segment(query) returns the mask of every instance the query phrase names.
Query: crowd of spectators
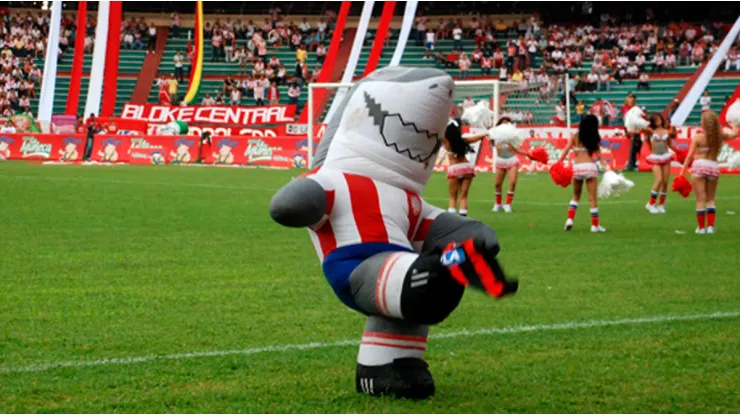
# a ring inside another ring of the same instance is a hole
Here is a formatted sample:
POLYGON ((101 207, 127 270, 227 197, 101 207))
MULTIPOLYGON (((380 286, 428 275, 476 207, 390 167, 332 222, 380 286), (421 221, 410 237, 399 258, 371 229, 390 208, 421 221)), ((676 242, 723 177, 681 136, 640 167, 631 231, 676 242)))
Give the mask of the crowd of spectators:
MULTIPOLYGON (((38 62, 43 62, 46 55, 50 15, 48 11, 9 14, 7 9, 0 9, 0 116, 8 117, 21 112, 30 112, 30 100, 36 98, 42 79, 42 72, 38 62)), ((121 41, 123 49, 142 49, 148 44, 152 52, 156 36, 156 29, 152 23, 148 25, 141 19, 132 18, 122 24, 121 41)), ((60 63, 67 51, 74 48, 77 34, 76 14, 63 13, 61 17, 59 47, 57 59, 60 63)), ((84 53, 92 53, 95 35, 96 20, 94 16, 88 16, 85 30, 84 53)))
MULTIPOLYGON (((142 50, 146 48, 147 53, 154 53, 156 49, 157 29, 153 21, 148 24, 142 16, 137 20, 134 16, 122 23, 121 36, 121 45, 123 49, 134 50, 142 50)), ((88 43, 86 39, 86 48, 88 43)), ((90 43, 92 46, 92 38, 90 43)))
MULTIPOLYGON (((227 76, 220 91, 209 91, 203 95, 200 105, 240 105, 244 103, 258 105, 277 104, 280 99, 280 86, 287 85, 289 102, 297 104, 306 82, 316 81, 327 54, 327 44, 332 34, 336 14, 330 10, 314 25, 305 18, 299 23, 284 20, 279 9, 272 9, 263 22, 233 20, 229 17, 205 23, 204 29, 205 43, 210 45, 210 62, 239 63, 236 77, 227 76), (295 54, 295 64, 282 62, 273 52, 288 46, 295 54), (311 68, 308 63, 309 54, 315 54, 316 64, 311 68)), ((160 101, 168 100, 172 103, 178 103, 177 85, 184 82, 185 75, 191 71, 193 59, 192 52, 178 50, 173 60, 176 72, 170 77, 162 77, 158 82, 160 89, 160 101)), ((181 36, 180 16, 173 12, 171 23, 173 37, 181 36)))
POLYGON ((740 37, 731 47, 726 56, 722 68, 726 71, 740 71, 740 37))
POLYGON ((0 11, 0 116, 9 117, 17 114, 31 111, 31 99, 36 98, 42 77, 41 71, 34 59, 44 59, 49 22, 48 13, 39 13, 34 16, 30 11, 24 15, 17 13, 11 16, 6 9, 0 11))
MULTIPOLYGON (((643 24, 619 23, 606 18, 598 28, 588 24, 564 26, 542 24, 536 16, 511 24, 479 16, 435 21, 418 15, 412 37, 418 46, 425 46, 424 60, 436 60, 439 66, 459 70, 459 79, 466 79, 472 69, 479 69, 485 75, 498 75, 499 79, 519 83, 520 90, 517 94, 536 94, 535 104, 548 104, 547 114, 552 114, 550 100, 554 97, 561 98, 554 109, 555 115, 550 121, 556 124, 565 123, 565 95, 569 93, 576 121, 585 114, 595 114, 603 125, 615 125, 622 115, 615 102, 597 98, 589 108, 580 100, 576 100, 576 95, 583 92, 610 91, 614 84, 620 84, 626 79, 637 80, 637 90, 650 90, 650 74, 672 71, 678 66, 698 66, 707 60, 717 49, 725 33, 725 25, 721 21, 710 25, 693 25, 686 22, 657 24, 650 20, 643 24), (452 40, 452 50, 438 50, 437 40, 452 40), (568 85, 564 85, 564 72, 571 74, 568 85)), ((723 66, 724 70, 740 70, 740 41, 729 50, 723 66)), ((524 124, 531 123, 533 116, 527 109, 505 108, 502 115, 524 124)))
POLYGON ((304 18, 298 25, 293 21, 286 22, 278 13, 257 23, 250 20, 243 24, 240 20, 232 21, 231 17, 224 20, 218 19, 212 24, 208 21, 204 28, 204 34, 210 45, 212 62, 236 62, 261 60, 266 61, 269 48, 290 47, 292 51, 315 52, 322 58, 326 55, 326 45, 331 35, 331 29, 334 23, 331 16, 321 18, 315 27, 304 18), (243 40, 240 47, 239 40, 243 40))
MULTIPOLYGON (((466 19, 440 19, 436 24, 425 16, 417 16, 413 37, 418 45, 426 47, 424 59, 435 59, 442 67, 459 69, 461 78, 466 78, 471 68, 479 68, 487 76, 494 70, 505 78, 516 71, 532 67, 540 68, 551 74, 562 74, 570 70, 580 70, 586 61, 591 61, 594 74, 598 79, 619 82, 626 78, 638 79, 642 73, 668 71, 680 66, 698 66, 716 51, 724 33, 723 22, 697 26, 685 22, 662 24, 651 23, 637 24, 618 24, 607 20, 599 28, 589 24, 565 26, 559 25, 543 25, 535 16, 510 25, 503 21, 495 22, 490 18, 474 16, 466 19), (451 50, 438 50, 434 47, 439 39, 450 39, 454 42, 451 50), (473 46, 464 47, 464 40, 473 41, 473 46)), ((729 54, 724 68, 740 70, 740 48, 735 47, 729 54)), ((589 72, 584 71, 582 83, 586 83, 589 72)), ((593 85, 593 76, 587 87, 593 85)))

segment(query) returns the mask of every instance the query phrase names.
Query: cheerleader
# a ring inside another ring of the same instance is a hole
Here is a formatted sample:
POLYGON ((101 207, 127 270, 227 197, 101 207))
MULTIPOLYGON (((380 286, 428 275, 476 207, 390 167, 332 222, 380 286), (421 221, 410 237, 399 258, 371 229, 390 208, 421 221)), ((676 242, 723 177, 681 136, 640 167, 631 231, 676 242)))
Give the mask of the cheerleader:
POLYGON ((596 116, 589 114, 584 117, 580 123, 578 132, 572 136, 557 162, 562 163, 572 149, 574 154, 573 163, 573 179, 574 197, 570 202, 567 219, 565 225, 565 231, 570 231, 573 226, 576 212, 585 182, 589 197, 591 220, 591 232, 603 232, 607 231, 599 223, 599 213, 597 199, 598 175, 598 169, 593 156, 597 156, 604 169, 609 169, 604 160, 600 150, 599 122, 596 116))
POLYGON ((446 129, 443 144, 448 153, 449 166, 447 172, 449 199, 448 212, 453 213, 457 213, 457 207, 459 203, 459 214, 463 216, 467 216, 468 210, 468 194, 472 181, 475 176, 475 170, 473 165, 467 159, 467 154, 473 151, 469 145, 476 142, 487 136, 487 132, 469 137, 463 138, 461 131, 461 121, 458 117, 450 120, 446 129))
MULTIPOLYGON (((527 153, 521 150, 520 148, 509 143, 502 143, 494 145, 496 149, 495 168, 495 204, 492 210, 494 212, 499 212, 503 209, 504 213, 512 213, 511 205, 513 201, 517 182, 519 161, 517 154, 527 156, 527 153), (502 191, 504 179, 508 176, 509 186, 507 194, 506 203, 502 205, 502 191)), ((502 117, 497 124, 498 125, 511 123, 509 117, 502 117)))
POLYGON ((698 226, 696 234, 714 234, 716 210, 715 199, 720 172, 717 160, 723 142, 738 137, 738 126, 732 125, 732 130, 726 133, 721 130, 717 114, 710 110, 702 113, 701 122, 702 133, 696 134, 691 143, 689 151, 680 174, 684 175, 692 158, 694 159, 690 170, 692 177, 693 186, 696 196, 696 214, 698 226))
POLYGON ((660 113, 654 113, 650 118, 650 125, 644 129, 648 137, 644 142, 650 151, 647 161, 652 164, 652 168, 654 175, 654 183, 650 193, 650 199, 645 208, 652 214, 665 214, 665 210, 664 206, 667 194, 667 190, 670 173, 670 166, 673 156, 669 149, 674 150, 670 144, 675 133, 670 130, 669 125, 660 113), (658 201, 657 207, 656 200, 658 201))

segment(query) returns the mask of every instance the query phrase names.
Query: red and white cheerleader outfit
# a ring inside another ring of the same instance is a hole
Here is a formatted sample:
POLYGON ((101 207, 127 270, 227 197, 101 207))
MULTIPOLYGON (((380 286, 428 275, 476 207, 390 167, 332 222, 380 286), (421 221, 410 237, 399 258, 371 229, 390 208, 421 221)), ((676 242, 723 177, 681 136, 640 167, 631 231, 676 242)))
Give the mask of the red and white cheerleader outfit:
POLYGON ((495 160, 495 168, 507 170, 511 168, 517 167, 519 164, 519 160, 517 156, 510 149, 507 145, 502 145, 500 151, 498 151, 495 160))
POLYGON ((692 176, 699 178, 705 178, 709 180, 717 180, 720 175, 720 171, 719 167, 718 162, 710 160, 704 159, 695 159, 691 166, 691 172, 692 176))
POLYGON ((661 136, 654 134, 650 138, 652 149, 652 153, 647 157, 647 161, 652 164, 659 165, 665 165, 670 164, 673 158, 672 154, 668 150, 668 133, 661 136))
MULTIPOLYGON (((592 162, 587 162, 583 163, 575 163, 573 166, 573 178, 577 180, 585 180, 598 177, 598 169, 596 164, 592 162)), ((584 148, 573 148, 574 151, 585 152, 588 150, 584 148)))
POLYGON ((469 162, 460 163, 454 164, 448 167, 447 174, 447 178, 470 178, 475 177, 475 170, 473 165, 469 162))

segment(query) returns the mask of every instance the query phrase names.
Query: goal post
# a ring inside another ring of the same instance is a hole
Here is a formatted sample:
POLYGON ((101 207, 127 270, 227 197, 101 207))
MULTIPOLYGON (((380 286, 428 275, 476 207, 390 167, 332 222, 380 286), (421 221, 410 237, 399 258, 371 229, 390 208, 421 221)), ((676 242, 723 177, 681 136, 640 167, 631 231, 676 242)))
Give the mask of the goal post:
MULTIPOLYGON (((521 126, 551 125, 558 114, 555 109, 558 102, 564 95, 568 105, 565 105, 562 123, 570 122, 570 99, 562 90, 567 84, 565 77, 559 77, 544 86, 540 83, 501 81, 496 79, 474 80, 456 80, 454 102, 455 106, 461 106, 468 98, 476 104, 483 100, 488 101, 493 114, 493 124, 497 123, 501 116, 507 116, 514 123, 521 126)), ((352 87, 354 83, 309 83, 307 102, 308 107, 307 136, 308 153, 307 158, 308 166, 312 167, 315 148, 314 141, 317 130, 317 126, 328 123, 327 114, 332 101, 342 99, 347 90, 352 87)))

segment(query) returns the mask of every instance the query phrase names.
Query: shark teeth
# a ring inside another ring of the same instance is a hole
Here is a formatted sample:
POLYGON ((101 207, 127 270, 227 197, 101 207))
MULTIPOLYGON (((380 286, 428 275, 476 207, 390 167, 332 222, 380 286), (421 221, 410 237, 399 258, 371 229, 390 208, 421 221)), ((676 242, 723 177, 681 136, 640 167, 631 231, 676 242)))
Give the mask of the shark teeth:
POLYGON ((425 129, 419 129, 414 122, 406 122, 401 115, 397 113, 392 114, 382 109, 382 106, 377 102, 366 92, 364 92, 364 97, 369 114, 373 120, 373 124, 379 127, 379 130, 386 146, 394 149, 397 153, 405 155, 410 159, 421 163, 425 163, 435 155, 441 145, 441 141, 437 133, 432 133, 425 129), (417 150, 413 147, 401 148, 397 142, 389 140, 385 133, 388 128, 388 130, 405 131, 412 135, 418 135, 419 137, 412 140, 411 143, 423 143, 427 140, 435 140, 435 145, 427 155, 423 148, 417 150))

